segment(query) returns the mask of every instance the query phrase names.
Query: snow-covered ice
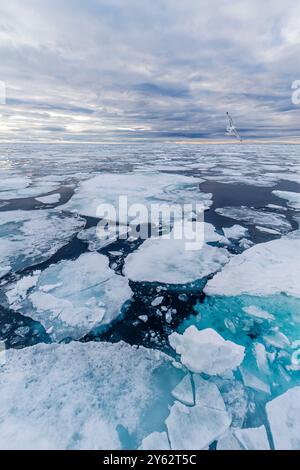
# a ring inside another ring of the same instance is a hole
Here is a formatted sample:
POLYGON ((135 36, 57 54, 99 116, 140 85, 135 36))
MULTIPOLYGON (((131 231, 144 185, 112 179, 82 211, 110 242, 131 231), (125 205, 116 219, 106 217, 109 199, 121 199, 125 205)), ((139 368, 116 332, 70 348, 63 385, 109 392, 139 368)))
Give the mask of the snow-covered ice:
POLYGON ((187 374, 177 386, 173 389, 172 394, 176 399, 186 405, 190 405, 190 406, 194 405, 194 399, 193 388, 190 374, 187 374))
POLYGON ((54 204, 59 202, 60 200, 60 195, 59 193, 55 193, 50 195, 42 197, 37 197, 35 198, 36 200, 45 204, 54 204))
POLYGON ((286 237, 280 239, 255 245, 239 255, 234 256, 227 265, 208 282, 205 288, 206 295, 224 295, 228 296, 233 295, 247 294, 256 295, 271 295, 283 292, 292 296, 300 297, 300 283, 298 283, 300 259, 300 240, 286 237))
POLYGON ((15 211, 0 212, 0 260, 1 266, 7 267, 7 271, 11 269, 15 271, 43 261, 49 258, 72 238, 78 230, 84 226, 85 222, 83 219, 54 211, 50 210, 43 210, 29 211, 17 210, 15 211))
POLYGON ((154 432, 149 435, 143 439, 141 446, 140 445, 139 450, 170 450, 170 447, 167 434, 166 432, 154 432))
POLYGON ((181 357, 181 363, 193 372, 199 373, 203 372, 212 375, 218 375, 230 370, 236 369, 242 362, 244 358, 244 347, 228 340, 224 340, 217 332, 210 328, 205 329, 200 331, 193 325, 186 329, 182 335, 176 332, 172 333, 169 337, 170 344, 181 357))
POLYGON ((300 450, 300 387, 295 387, 288 390, 283 394, 279 396, 267 403, 266 408, 267 417, 269 422, 274 444, 276 450, 300 450))
MULTIPOLYGON (((35 279, 36 285, 30 292, 26 300, 18 307, 13 304, 22 314, 28 316, 40 322, 50 334, 55 341, 59 341, 65 338, 79 339, 95 327, 109 323, 120 314, 122 305, 131 297, 131 292, 126 278, 117 275, 108 267, 108 259, 104 256, 97 253, 85 253, 75 260, 64 260, 47 268, 35 279)), ((7 297, 14 301, 16 296, 10 290, 7 297)), ((18 282, 14 291, 19 292, 18 282)))
POLYGON ((6 363, 0 367, 0 449, 113 449, 128 448, 130 441, 124 441, 118 431, 120 426, 124 429, 140 443, 144 438, 164 424, 164 419, 167 415, 167 405, 174 381, 180 372, 171 365, 171 359, 161 352, 143 348, 136 348, 121 342, 116 344, 93 342, 86 343, 72 342, 68 344, 37 345, 20 350, 6 350, 6 363))
POLYGON ((288 201, 287 205, 295 209, 300 209, 300 193, 293 192, 287 191, 274 190, 273 193, 274 194, 279 197, 288 201))
POLYGON ((226 411, 221 410, 199 405, 192 407, 188 407, 177 401, 173 404, 166 422, 172 450, 199 450, 204 449, 226 431, 230 425, 231 421, 226 411))
POLYGON ((247 229, 240 225, 236 224, 230 227, 224 228, 223 227, 224 236, 230 239, 240 239, 244 237, 247 233, 247 229))
POLYGON ((230 428, 218 441, 217 446, 217 450, 270 450, 270 447, 266 430, 264 425, 254 428, 230 428))
POLYGON ((193 374, 193 378, 194 382, 195 398, 195 404, 208 407, 214 409, 222 411, 226 410, 225 404, 221 394, 218 388, 215 383, 205 380, 201 376, 193 374))

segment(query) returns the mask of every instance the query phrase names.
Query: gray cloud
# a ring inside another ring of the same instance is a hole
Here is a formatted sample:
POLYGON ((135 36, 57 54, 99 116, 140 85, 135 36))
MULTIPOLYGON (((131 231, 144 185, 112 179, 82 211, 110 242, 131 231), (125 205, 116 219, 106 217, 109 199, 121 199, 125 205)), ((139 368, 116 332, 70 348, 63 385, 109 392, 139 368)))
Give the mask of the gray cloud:
POLYGON ((249 0, 228 2, 224 0, 157 0, 153 2, 142 2, 138 0, 51 0, 30 0, 26 2, 15 0, 0 5, 0 80, 5 81, 7 88, 7 104, 0 107, 0 138, 23 140, 25 135, 34 140, 54 139, 77 140, 184 138, 224 138, 225 112, 230 109, 243 135, 250 137, 295 137, 298 133, 299 108, 291 103, 291 83, 299 77, 299 10, 296 0, 249 0))

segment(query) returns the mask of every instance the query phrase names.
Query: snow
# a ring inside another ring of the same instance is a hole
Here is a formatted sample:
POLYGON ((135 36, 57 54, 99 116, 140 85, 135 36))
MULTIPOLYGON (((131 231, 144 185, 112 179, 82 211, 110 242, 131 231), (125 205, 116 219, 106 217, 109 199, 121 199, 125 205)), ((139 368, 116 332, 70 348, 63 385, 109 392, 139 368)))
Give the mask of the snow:
POLYGON ((228 340, 224 340, 217 332, 210 328, 205 329, 200 331, 193 325, 186 329, 182 335, 176 332, 172 333, 169 337, 169 341, 171 346, 177 353, 181 355, 181 362, 191 371, 197 373, 205 372, 209 375, 216 375, 221 374, 229 370, 234 370, 240 365, 244 358, 244 347, 236 344, 228 340))
POLYGON ((214 209, 217 213, 223 216, 238 220, 250 224, 257 225, 273 229, 276 229, 283 233, 285 233, 291 230, 291 225, 287 220, 284 215, 259 209, 249 208, 245 206, 239 207, 226 207, 214 209))
POLYGON ((291 296, 300 297, 300 283, 298 282, 300 254, 300 240, 295 238, 282 237, 281 239, 273 240, 269 242, 255 245, 243 253, 232 258, 228 264, 208 282, 204 290, 207 295, 224 295, 228 296, 244 294, 261 295, 265 296, 283 292, 291 296))
POLYGON ((118 205, 119 196, 127 196, 128 200, 128 206, 136 203, 143 204, 149 208, 150 203, 159 203, 166 202, 179 204, 193 202, 202 203, 208 208, 211 204, 211 194, 203 193, 199 192, 199 184, 200 180, 196 178, 172 174, 152 172, 148 173, 127 173, 123 174, 109 173, 103 173, 80 183, 73 196, 62 208, 66 210, 84 215, 95 217, 97 216, 97 209, 99 205, 104 203, 111 204, 117 209, 118 205))
POLYGON ((139 442, 160 426, 163 426, 163 415, 169 399, 174 375, 179 373, 171 364, 171 359, 163 353, 142 347, 136 348, 121 342, 116 344, 93 342, 86 343, 72 342, 68 344, 58 344, 38 345, 20 350, 6 350, 6 363, 0 367, 0 449, 114 449, 129 448, 129 441, 121 442, 117 429, 121 426, 139 442))
POLYGON ((35 198, 36 200, 45 204, 54 204, 59 202, 60 200, 60 195, 59 193, 55 193, 47 196, 41 197, 37 197, 35 198))
POLYGON ((84 226, 85 221, 80 218, 50 210, 25 211, 21 210, 0 212, 0 264, 5 267, 9 266, 16 271, 37 263, 47 260, 73 237, 78 230, 84 226))
POLYGON ((172 450, 199 450, 204 449, 226 431, 230 425, 231 421, 226 411, 210 408, 205 406, 197 405, 193 407, 188 407, 179 402, 175 402, 171 409, 170 414, 166 420, 167 428, 172 450))
POLYGON ((190 374, 187 374, 175 388, 173 389, 172 394, 174 398, 175 398, 182 403, 190 406, 194 405, 194 399, 191 378, 190 374))
MULTIPOLYGON (((108 258, 95 252, 82 254, 78 259, 62 261, 45 269, 36 280, 36 286, 31 291, 28 297, 28 302, 23 302, 18 308, 22 314, 40 322, 48 331, 51 327, 51 336, 55 342, 67 338, 79 339, 95 327, 109 323, 120 314, 122 306, 132 295, 126 278, 117 275, 108 267, 108 258)), ((14 300, 16 296, 8 293, 8 299, 14 300)), ((19 291, 17 285, 14 291, 19 291)))
MULTIPOLYGON (((168 240, 160 238, 158 239, 151 238, 146 240, 135 252, 128 255, 125 262, 125 273, 132 281, 157 282, 175 284, 184 284, 192 282, 205 277, 219 270, 225 264, 229 261, 230 255, 226 249, 208 245, 207 242, 203 244, 202 248, 191 250, 187 249, 187 240, 183 238, 179 240, 172 238, 168 240)), ((220 236, 215 232, 209 239, 215 238, 219 239, 220 236)), ((200 226, 198 230, 203 230, 200 226)))
POLYGON ((275 449, 280 450, 300 450, 300 386, 288 390, 283 394, 268 402, 266 406, 266 411, 274 443, 275 449))
POLYGON ((170 450, 170 447, 168 439, 167 434, 166 432, 154 432, 149 435, 143 439, 141 446, 140 445, 139 450, 170 450))
POLYGON ((300 209, 300 193, 293 192, 287 191, 274 190, 272 193, 279 197, 288 201, 287 205, 295 209, 300 209))
POLYGON ((224 236, 230 239, 240 239, 244 237, 247 233, 248 232, 246 228, 240 225, 236 224, 232 226, 231 227, 223 228, 224 236))

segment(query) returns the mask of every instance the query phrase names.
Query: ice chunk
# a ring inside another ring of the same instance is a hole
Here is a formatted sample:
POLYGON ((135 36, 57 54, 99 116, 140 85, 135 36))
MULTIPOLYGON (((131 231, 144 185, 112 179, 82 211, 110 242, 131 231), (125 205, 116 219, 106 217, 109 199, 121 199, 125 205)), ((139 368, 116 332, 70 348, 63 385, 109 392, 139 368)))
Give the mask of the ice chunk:
POLYGON ((260 232, 267 233, 276 235, 280 235, 280 232, 277 230, 276 230, 269 228, 257 225, 256 226, 256 230, 257 228, 260 232))
POLYGON ((141 446, 140 445, 139 450, 170 450, 170 447, 168 439, 167 434, 166 432, 154 432, 149 435, 143 439, 141 446))
POLYGON ((170 414, 166 420, 166 422, 172 450, 200 450, 205 448, 215 440, 219 438, 229 427, 231 421, 226 411, 210 408, 205 406, 197 405, 193 407, 187 407, 179 402, 175 402, 171 409, 170 414))
POLYGON ((270 450, 270 447, 267 434, 265 426, 261 426, 256 428, 240 429, 235 429, 234 434, 245 450, 270 450))
POLYGON ((278 230, 283 233, 285 233, 291 230, 291 226, 287 219, 286 219, 284 215, 268 211, 249 208, 245 206, 239 207, 229 207, 217 208, 215 211, 220 215, 241 221, 243 221, 248 224, 259 225, 269 228, 278 230))
POLYGON ((26 198, 39 196, 43 194, 48 193, 59 188, 60 182, 65 177, 53 176, 51 177, 41 177, 37 178, 33 181, 27 176, 12 176, 14 177, 6 176, 5 179, 5 184, 1 177, 1 184, 0 199, 6 200, 13 199, 26 198))
POLYGON ((175 388, 173 389, 172 394, 175 398, 181 402, 186 405, 190 405, 190 406, 194 405, 194 400, 192 384, 190 374, 187 374, 175 388))
POLYGON ((264 373, 269 373, 268 359, 265 347, 262 343, 254 343, 254 348, 257 366, 264 373))
POLYGON ((5 293, 9 304, 11 308, 16 309, 20 307, 21 302, 25 300, 28 292, 31 288, 35 286, 37 282, 39 277, 40 271, 35 271, 35 272, 16 281, 12 286, 10 285, 8 289, 5 293))
POLYGON ((224 228, 223 229, 224 234, 227 238, 232 239, 240 239, 244 237, 247 233, 247 229, 240 225, 236 224, 230 227, 224 228))
POLYGON ((300 387, 299 386, 290 389, 278 397, 267 403, 266 408, 267 417, 269 422, 275 448, 278 450, 300 450, 300 387))
POLYGON ((293 208, 296 209, 300 209, 300 193, 287 191, 274 190, 272 193, 279 197, 288 201, 288 206, 293 208))
POLYGON ((52 328, 51 336, 56 342, 68 337, 78 339, 90 331, 93 327, 109 323, 121 312, 121 308, 125 301, 131 297, 131 292, 126 278, 117 275, 108 267, 108 259, 102 255, 95 252, 82 254, 78 259, 63 261, 49 267, 41 273, 36 286, 29 295, 29 302, 24 302, 20 310, 22 314, 28 316, 40 322, 46 329, 52 328))
POLYGON ((270 295, 283 292, 291 296, 300 297, 300 283, 298 282, 299 266, 300 240, 295 238, 282 237, 281 239, 273 240, 269 242, 255 245, 243 253, 232 258, 228 264, 208 282, 205 288, 206 295, 226 295, 226 296, 243 294, 264 295, 270 295))
POLYGON ((136 281, 157 282, 175 284, 184 284, 192 282, 207 276, 217 271, 230 260, 230 256, 226 249, 208 245, 204 243, 203 247, 198 250, 186 250, 186 240, 180 240, 148 239, 139 247, 137 251, 128 255, 125 265, 125 273, 131 280, 136 281))
POLYGON ((221 374, 229 370, 235 369, 240 365, 244 358, 244 352, 245 348, 230 341, 223 339, 217 332, 210 328, 199 331, 195 326, 189 326, 182 335, 175 332, 169 336, 170 345, 175 349, 177 353, 181 355, 181 363, 193 372, 198 373, 204 372, 210 375, 216 375, 221 374))
POLYGON ((45 210, 29 211, 17 210, 15 211, 0 212, 0 262, 1 266, 9 266, 16 271, 41 262, 49 258, 59 249, 66 244, 85 223, 83 219, 50 210, 45 210))
POLYGON ((170 358, 161 352, 141 347, 135 348, 122 342, 113 344, 96 342, 72 342, 68 344, 58 344, 38 345, 18 350, 6 350, 6 363, 0 367, 0 449, 7 449, 112 449, 129 448, 129 442, 122 437, 122 444, 117 430, 121 427, 136 441, 140 442, 155 429, 163 428, 174 380, 181 373, 172 366, 170 358))
POLYGON ((237 439, 232 428, 230 428, 219 438, 217 443, 216 450, 244 450, 242 446, 237 439))
POLYGON ((250 306, 243 307, 243 311, 249 315, 254 317, 257 318, 270 321, 274 321, 275 319, 274 315, 273 315, 268 312, 264 310, 259 307, 250 305, 250 306))
POLYGON ((87 229, 81 231, 76 235, 79 239, 88 243, 88 249, 91 251, 95 251, 99 250, 117 240, 118 236, 122 234, 126 234, 130 231, 130 227, 120 225, 118 226, 112 225, 114 226, 109 226, 107 230, 99 232, 97 226, 93 226, 87 229))
POLYGON ((269 394, 271 393, 270 388, 270 386, 264 382, 258 377, 244 367, 240 367, 241 374, 244 382, 245 386, 253 389, 260 392, 265 392, 263 393, 269 394))
POLYGON ((195 401, 196 405, 206 406, 217 410, 224 411, 226 410, 224 401, 218 388, 214 383, 204 379, 198 375, 194 374, 193 379, 194 377, 195 401))
POLYGON ((155 298, 151 303, 151 305, 155 307, 156 306, 160 305, 163 300, 164 297, 163 296, 159 296, 155 298))
POLYGON ((55 193, 47 196, 41 197, 36 197, 36 200, 45 204, 54 204, 59 202, 60 200, 60 195, 59 193, 55 193))
MULTIPOLYGON (((62 207, 66 210, 89 216, 96 217, 99 204, 107 203, 113 205, 113 207, 118 208, 118 204, 119 196, 127 196, 128 206, 136 203, 143 204, 148 207, 152 203, 158 203, 167 202, 179 204, 182 203, 195 202, 202 203, 208 208, 211 204, 211 195, 199 192, 199 182, 197 178, 165 173, 129 173, 125 174, 107 173, 103 173, 85 181, 81 182, 73 197, 62 207)), ((143 222, 149 222, 147 217, 143 222)))

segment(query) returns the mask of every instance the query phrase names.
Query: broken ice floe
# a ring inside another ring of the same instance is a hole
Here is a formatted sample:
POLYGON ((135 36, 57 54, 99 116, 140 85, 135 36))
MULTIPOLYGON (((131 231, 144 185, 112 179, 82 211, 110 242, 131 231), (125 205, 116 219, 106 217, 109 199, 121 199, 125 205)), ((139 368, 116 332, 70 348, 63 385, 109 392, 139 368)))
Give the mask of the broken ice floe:
POLYGON ((294 209, 300 209, 300 193, 293 192, 287 191, 274 190, 272 193, 279 197, 288 201, 287 205, 290 207, 292 207, 294 209))
POLYGON ((54 204, 59 202, 61 197, 59 193, 55 193, 50 195, 42 197, 38 197, 34 198, 39 202, 41 202, 44 204, 54 204))
POLYGON ((283 394, 267 403, 266 408, 267 415, 273 439, 275 449, 280 450, 300 450, 300 387, 295 387, 288 390, 283 394))
POLYGON ((242 429, 238 428, 230 428, 218 441, 217 446, 217 450, 269 450, 270 447, 266 430, 265 426, 261 426, 256 428, 246 428, 242 429))
POLYGON ((265 210, 260 210, 244 206, 240 207, 226 207, 214 209, 217 213, 223 216, 242 221, 247 224, 256 225, 268 228, 277 230, 282 233, 285 233, 291 230, 291 226, 287 219, 286 219, 284 215, 273 212, 269 212, 265 210))
POLYGON ((66 178, 59 176, 53 176, 39 177, 32 180, 32 178, 28 176, 13 176, 5 175, 5 181, 1 182, 0 199, 6 200, 24 198, 34 197, 42 195, 58 189, 61 184, 61 181, 66 178))
POLYGON ((227 265, 208 282, 205 288, 206 295, 238 295, 242 294, 261 295, 271 295, 283 292, 291 296, 300 297, 300 285, 298 281, 300 257, 300 239, 284 237, 283 238, 265 243, 255 245, 239 255, 234 256, 227 265))
POLYGON ((93 342, 86 343, 72 342, 68 344, 37 345, 20 350, 7 350, 6 362, 0 369, 0 449, 126 449, 139 446, 145 437, 163 426, 164 420, 168 413, 168 401, 171 397, 170 393, 181 373, 172 366, 170 358, 161 352, 143 348, 136 348, 121 342, 116 344, 93 342))
POLYGON ((173 389, 172 393, 173 397, 182 403, 190 406, 194 405, 194 401, 193 386, 191 376, 190 374, 187 374, 177 386, 173 389))
POLYGON ((246 228, 240 225, 234 224, 236 225, 230 226, 232 227, 223 228, 224 236, 230 239, 241 239, 245 237, 248 231, 246 228))
POLYGON ((37 264, 48 259, 71 239, 77 231, 85 225, 85 221, 81 218, 59 213, 58 211, 44 210, 29 211, 17 210, 15 211, 0 212, 0 261, 3 268, 2 275, 12 270, 17 271, 34 264, 37 264))
MULTIPOLYGON (((172 174, 162 173, 129 173, 125 174, 103 173, 85 181, 81 182, 74 195, 68 203, 60 207, 66 210, 93 217, 97 217, 97 209, 100 204, 112 204, 114 208, 118 209, 120 196, 126 196, 128 206, 138 203, 140 205, 142 204, 148 208, 151 203, 161 203, 165 202, 178 204, 189 203, 202 203, 205 207, 209 207, 212 203, 211 199, 212 195, 207 193, 201 193, 199 189, 199 182, 196 178, 172 174)), ((148 214, 142 222, 148 222, 148 214)))
POLYGON ((168 439, 167 433, 165 432, 154 432, 149 435, 143 439, 141 446, 140 445, 139 450, 170 450, 170 445, 168 439))
POLYGON ((7 293, 8 300, 14 303, 10 305, 24 315, 29 316, 43 325, 53 340, 59 341, 65 338, 79 339, 97 326, 108 324, 121 313, 122 306, 132 295, 126 278, 116 275, 108 266, 108 259, 104 256, 97 253, 85 253, 75 260, 66 260, 50 266, 41 273, 31 282, 31 277, 27 283, 22 279, 11 289, 7 293), (24 293, 24 285, 30 289, 27 299, 24 293), (20 299, 20 284, 23 289, 22 296, 20 299))
POLYGON ((169 336, 169 341, 171 346, 181 357, 181 361, 190 371, 198 373, 203 372, 209 375, 214 375, 221 374, 229 370, 234 370, 240 365, 244 358, 244 347, 229 341, 224 340, 217 332, 209 328, 200 331, 194 326, 189 326, 182 335, 175 332, 169 336))

